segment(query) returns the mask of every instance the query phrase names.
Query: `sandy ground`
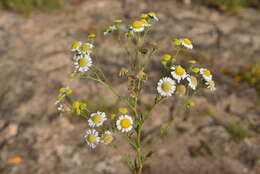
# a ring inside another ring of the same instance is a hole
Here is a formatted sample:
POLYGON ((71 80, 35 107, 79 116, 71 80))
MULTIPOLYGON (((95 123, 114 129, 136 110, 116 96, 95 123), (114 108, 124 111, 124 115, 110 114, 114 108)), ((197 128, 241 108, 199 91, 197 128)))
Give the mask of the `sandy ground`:
MULTIPOLYGON (((151 39, 160 43, 161 53, 165 53, 167 49, 171 49, 171 39, 177 37, 189 37, 194 41, 195 50, 188 54, 189 59, 196 58, 216 73, 217 91, 213 94, 205 91, 195 99, 197 106, 186 112, 181 118, 177 118, 171 129, 171 135, 165 139, 158 138, 158 145, 150 145, 147 149, 154 147, 158 149, 145 167, 144 173, 159 174, 238 174, 246 173, 255 174, 260 173, 260 155, 259 136, 260 116, 259 97, 254 89, 245 84, 235 85, 233 78, 222 73, 226 70, 234 70, 244 64, 250 63, 253 59, 259 61, 260 45, 260 13, 251 9, 247 9, 239 14, 232 15, 192 4, 188 5, 168 0, 148 0, 139 2, 135 0, 128 0, 124 2, 119 0, 88 0, 81 4, 51 15, 41 14, 35 14, 28 18, 5 11, 0 11, 0 79, 1 83, 0 98, 0 173, 8 174, 49 173, 91 174, 96 173, 115 173, 126 174, 130 173, 122 161, 121 153, 127 152, 128 147, 122 139, 115 137, 115 143, 122 147, 120 153, 112 147, 100 146, 94 150, 89 149, 83 141, 83 137, 88 125, 82 120, 76 120, 65 117, 61 118, 57 115, 54 104, 59 88, 68 85, 75 91, 75 97, 81 100, 99 102, 110 105, 114 98, 106 89, 94 83, 81 80, 69 80, 68 75, 71 70, 71 64, 69 46, 73 40, 84 40, 89 32, 96 32, 100 34, 96 42, 97 54, 101 58, 101 62, 113 83, 119 90, 123 90, 125 83, 117 79, 117 71, 126 63, 123 52, 113 39, 101 36, 102 28, 110 24, 112 20, 119 18, 130 21, 143 12, 152 11, 159 12, 160 22, 152 33, 151 39), (225 126, 230 121, 235 121, 255 127, 252 137, 238 141, 226 131, 225 126), (24 160, 19 164, 12 164, 8 161, 15 156, 20 156, 24 160), (180 131, 183 127, 186 131, 180 131)), ((161 124, 162 120, 170 114, 170 108, 176 101, 171 98, 153 111, 153 118, 145 129, 148 130, 161 124)), ((158 64, 150 70, 153 84, 159 79, 160 58, 153 57, 153 64, 158 64)), ((144 93, 144 97, 148 99, 155 90, 151 88, 144 93)))

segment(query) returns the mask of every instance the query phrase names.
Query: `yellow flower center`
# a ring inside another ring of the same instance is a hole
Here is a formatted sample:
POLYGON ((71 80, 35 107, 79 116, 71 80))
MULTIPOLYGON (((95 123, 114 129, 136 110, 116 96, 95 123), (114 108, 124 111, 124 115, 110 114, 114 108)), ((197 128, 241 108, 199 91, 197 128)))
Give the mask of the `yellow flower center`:
POLYGON ((110 144, 108 143, 112 142, 113 138, 112 134, 104 134, 102 138, 105 144, 110 144))
POLYGON ((208 70, 205 70, 203 74, 206 76, 210 76, 211 74, 212 73, 208 70))
POLYGON ((181 66, 177 66, 175 70, 175 72, 176 74, 181 76, 185 74, 185 68, 184 70, 181 66))
POLYGON ((191 82, 193 85, 197 86, 197 78, 193 76, 190 77, 191 82))
POLYGON ((79 66, 82 67, 86 66, 86 65, 88 62, 86 58, 81 58, 79 61, 79 66))
POLYGON ((171 90, 172 86, 173 85, 169 82, 165 82, 162 84, 162 88, 165 92, 169 92, 171 90))
POLYGON ((75 42, 71 45, 71 49, 76 49, 82 44, 79 42, 75 42))
POLYGON ((133 27, 138 29, 143 27, 143 23, 139 21, 137 21, 132 24, 133 27))
POLYGON ((186 38, 186 39, 183 40, 183 42, 187 45, 192 45, 191 41, 190 40, 186 38))
POLYGON ((96 115, 91 118, 94 123, 99 123, 102 119, 103 118, 99 115, 96 115))
POLYGON ((96 138, 95 135, 90 135, 88 136, 88 140, 91 144, 92 143, 96 142, 96 138))
POLYGON ((84 44, 81 49, 83 50, 81 51, 86 51, 90 50, 90 46, 86 44, 84 44))
POLYGON ((129 128, 131 124, 131 121, 128 119, 123 119, 121 122, 121 127, 124 128, 129 128))

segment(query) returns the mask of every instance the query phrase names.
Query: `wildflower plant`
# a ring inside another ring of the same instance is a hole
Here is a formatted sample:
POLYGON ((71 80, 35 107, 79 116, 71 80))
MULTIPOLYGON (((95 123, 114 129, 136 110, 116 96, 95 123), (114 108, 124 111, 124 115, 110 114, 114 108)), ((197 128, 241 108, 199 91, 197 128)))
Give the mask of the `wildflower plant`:
MULTIPOLYGON (((74 70, 72 74, 72 77, 90 80, 94 81, 106 87, 120 100, 124 107, 118 108, 118 113, 106 113, 101 110, 93 112, 88 107, 87 103, 72 100, 72 90, 68 88, 61 88, 60 93, 56 102, 58 112, 61 114, 68 113, 73 113, 86 119, 86 123, 89 127, 84 137, 86 143, 92 148, 94 148, 101 144, 107 145, 116 140, 114 135, 118 134, 125 138, 135 153, 133 154, 127 154, 124 158, 132 172, 136 174, 141 174, 145 161, 153 155, 153 151, 148 152, 144 149, 145 145, 145 134, 143 128, 144 125, 151 116, 152 110, 164 100, 176 96, 182 96, 186 101, 177 109, 181 110, 195 106, 195 102, 191 98, 203 88, 208 88, 215 91, 215 84, 210 70, 199 66, 195 60, 191 60, 185 65, 181 65, 177 59, 178 54, 181 49, 193 49, 193 45, 190 39, 186 38, 173 39, 174 52, 163 55, 160 63, 162 67, 161 77, 153 87, 154 91, 154 100, 149 104, 149 108, 143 106, 142 98, 144 86, 148 84, 149 80, 148 66, 152 56, 157 56, 158 50, 157 44, 148 44, 147 40, 147 36, 159 20, 159 18, 156 13, 151 12, 146 14, 142 14, 140 18, 129 24, 123 24, 122 20, 115 20, 113 24, 106 29, 103 34, 106 36, 115 35, 119 42, 126 52, 129 67, 121 67, 119 73, 119 78, 124 78, 128 84, 127 93, 122 96, 111 84, 100 66, 97 64, 95 52, 95 34, 89 34, 87 42, 76 41, 71 45, 72 58, 74 70)), ((161 125, 162 129, 168 128, 172 120, 171 118, 161 125)))

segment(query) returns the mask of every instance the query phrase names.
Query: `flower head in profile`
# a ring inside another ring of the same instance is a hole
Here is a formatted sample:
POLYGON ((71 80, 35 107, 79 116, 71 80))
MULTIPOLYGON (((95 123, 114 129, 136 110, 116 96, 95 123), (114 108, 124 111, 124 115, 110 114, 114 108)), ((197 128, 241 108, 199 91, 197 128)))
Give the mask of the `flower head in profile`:
POLYGON ((73 42, 71 46, 71 51, 75 52, 76 51, 80 51, 80 50, 82 43, 83 42, 77 41, 75 42, 73 42))
POLYGON ((91 53, 94 46, 92 45, 94 44, 89 43, 86 43, 82 44, 82 45, 80 50, 81 54, 90 54, 91 53))
POLYGON ((187 38, 183 38, 185 39, 180 39, 181 43, 181 45, 189 49, 192 49, 193 47, 192 42, 187 38))
POLYGON ((212 74, 211 73, 208 69, 204 68, 200 68, 200 73, 202 76, 204 80, 208 82, 212 80, 212 74))
POLYGON ((143 22, 139 21, 136 21, 132 23, 131 28, 133 32, 140 32, 144 31, 144 26, 143 22))
POLYGON ((132 117, 128 115, 123 115, 119 116, 119 117, 116 122, 117 129, 122 132, 129 132, 133 127, 133 122, 134 124, 132 117))
POLYGON ((109 26, 103 34, 106 35, 110 34, 118 29, 119 28, 115 25, 111 25, 113 26, 109 26))
POLYGON ((215 82, 212 80, 207 82, 206 81, 207 88, 211 90, 212 91, 216 90, 215 86, 215 82))
POLYGON ((152 12, 150 12, 147 14, 150 19, 157 21, 159 21, 159 19, 156 13, 152 12))
POLYGON ((178 84, 180 81, 180 80, 184 80, 187 76, 187 74, 184 68, 181 67, 183 66, 178 65, 176 66, 171 67, 171 70, 173 70, 171 73, 172 77, 177 80, 178 84))
POLYGON ((142 19, 138 21, 142 23, 144 27, 150 27, 151 25, 151 23, 150 25, 146 19, 142 19))
POLYGON ((95 113, 93 113, 91 114, 89 119, 88 120, 89 126, 92 127, 98 127, 103 125, 104 121, 108 120, 107 119, 106 114, 103 112, 99 112, 99 111, 95 113))
POLYGON ((188 84, 191 89, 195 90, 198 84, 197 78, 196 77, 191 75, 192 76, 188 76, 187 79, 189 83, 190 84, 188 84))
POLYGON ((160 95, 165 97, 170 96, 174 93, 176 89, 176 85, 174 80, 168 77, 163 77, 165 78, 160 79, 157 86, 157 90, 160 95))
POLYGON ((95 129, 91 129, 87 131, 86 132, 86 136, 85 134, 84 138, 86 142, 91 148, 95 148, 98 143, 99 145, 100 141, 100 136, 99 138, 98 133, 95 129))
POLYGON ((108 144, 110 144, 113 140, 113 136, 111 132, 109 131, 105 131, 101 136, 101 143, 108 144))
POLYGON ((91 57, 87 54, 83 54, 81 55, 76 56, 78 57, 74 57, 74 67, 76 72, 85 72, 89 70, 89 69, 92 65, 92 61, 91 57))

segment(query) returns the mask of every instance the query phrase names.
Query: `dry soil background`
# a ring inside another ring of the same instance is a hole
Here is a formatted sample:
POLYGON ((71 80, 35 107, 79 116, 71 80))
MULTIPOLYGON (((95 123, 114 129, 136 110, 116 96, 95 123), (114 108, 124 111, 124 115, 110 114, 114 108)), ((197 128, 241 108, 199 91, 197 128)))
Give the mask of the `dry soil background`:
MULTIPOLYGON (((85 122, 77 123, 72 122, 65 118, 58 117, 54 107, 54 103, 60 87, 69 85, 75 91, 75 96, 83 100, 92 101, 109 101, 115 98, 111 95, 107 94, 107 90, 91 82, 68 79, 68 74, 71 70, 69 46, 73 40, 84 40, 88 32, 93 31, 100 33, 101 28, 109 25, 112 20, 118 18, 128 20, 136 18, 141 12, 152 11, 159 13, 160 21, 153 33, 151 39, 159 42, 162 50, 171 49, 171 37, 190 37, 194 42, 195 50, 188 58, 205 57, 204 62, 216 74, 217 90, 214 94, 205 91, 202 95, 195 98, 197 107, 185 113, 185 120, 177 118, 173 128, 171 137, 159 142, 158 150, 145 168, 144 173, 159 174, 235 174, 246 173, 255 174, 260 173, 260 154, 259 135, 256 131, 253 136, 237 142, 225 129, 225 123, 231 120, 238 121, 255 126, 259 133, 260 117, 259 99, 254 89, 246 85, 236 86, 233 82, 232 78, 221 73, 221 69, 230 69, 248 62, 253 58, 260 60, 260 12, 248 9, 239 14, 232 15, 192 4, 188 5, 169 0, 148 0, 144 1, 132 0, 123 1, 117 0, 86 0, 82 4, 51 15, 41 14, 35 14, 28 18, 5 11, 0 11, 0 80, 1 84, 0 97, 0 173, 6 174, 53 173, 83 174, 104 173, 113 173, 128 174, 129 172, 121 161, 121 157, 116 150, 111 147, 100 146, 94 151, 87 147, 82 138, 87 127, 85 122), (14 156, 19 156, 23 158, 22 163, 15 165, 8 162, 14 156), (197 152, 202 145, 204 150, 197 155, 193 155, 194 148, 197 152), (188 129, 185 133, 176 130, 183 128, 188 129)), ((113 39, 100 36, 97 40, 97 54, 102 58, 102 62, 118 89, 124 88, 126 84, 116 80, 119 67, 125 64, 123 53, 113 39)), ((153 114, 154 118, 146 129, 160 124, 163 117, 169 114, 169 107, 176 102, 171 99, 156 109, 153 114)), ((158 80, 159 57, 153 57, 153 63, 158 65, 151 69, 153 84, 158 80)), ((116 136, 116 141, 124 150, 128 149, 123 141, 116 136)), ((152 89, 144 96, 149 99, 150 93, 156 90, 152 89)))

